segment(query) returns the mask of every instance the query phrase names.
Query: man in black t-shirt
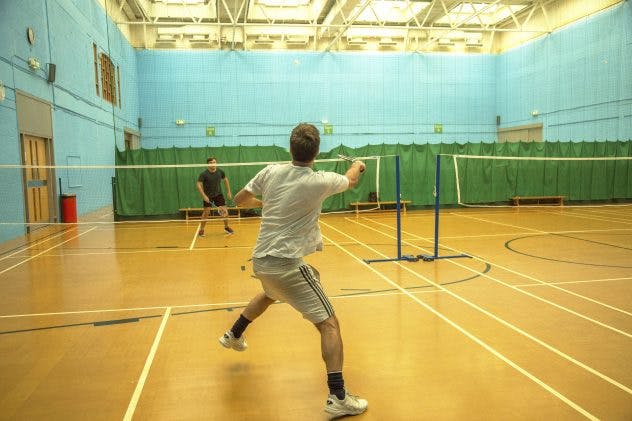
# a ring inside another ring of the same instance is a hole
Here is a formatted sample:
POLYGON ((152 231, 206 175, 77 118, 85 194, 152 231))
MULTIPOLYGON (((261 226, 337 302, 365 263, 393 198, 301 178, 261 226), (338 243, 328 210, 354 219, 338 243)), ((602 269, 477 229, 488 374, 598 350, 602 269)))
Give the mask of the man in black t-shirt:
POLYGON ((228 199, 232 199, 232 195, 229 181, 225 174, 222 170, 217 168, 217 160, 213 157, 207 158, 208 169, 201 173, 196 184, 198 190, 203 199, 203 207, 202 220, 198 234, 200 237, 204 237, 204 228, 206 224, 206 220, 210 215, 213 205, 217 207, 220 214, 224 219, 224 229, 226 233, 230 235, 233 231, 228 224, 228 212, 225 201, 220 188, 220 181, 223 179, 228 199))

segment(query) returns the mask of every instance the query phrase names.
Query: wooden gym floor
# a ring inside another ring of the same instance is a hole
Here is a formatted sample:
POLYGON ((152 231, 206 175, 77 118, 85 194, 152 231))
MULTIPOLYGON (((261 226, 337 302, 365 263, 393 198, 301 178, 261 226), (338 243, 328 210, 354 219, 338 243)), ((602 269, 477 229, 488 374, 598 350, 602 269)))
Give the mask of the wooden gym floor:
MULTIPOLYGON (((439 259, 435 261, 364 263, 365 259, 397 256, 394 212, 324 215, 320 221, 326 249, 305 259, 317 268, 341 322, 345 348, 345 381, 350 391, 369 400, 369 410, 357 420, 519 420, 632 419, 632 206, 619 207, 484 209, 445 210, 441 216, 440 255, 470 254, 472 258, 439 259)), ((325 420, 326 377, 316 329, 286 304, 274 305, 246 331, 249 349, 243 354, 222 348, 216 339, 230 327, 244 305, 259 289, 248 261, 258 228, 259 219, 230 220, 236 234, 225 236, 220 221, 209 222, 206 238, 195 238, 197 222, 86 224, 38 231, 30 236, 0 246, 0 420, 325 420)), ((431 254, 434 216, 431 211, 409 211, 402 219, 403 255, 431 254)))

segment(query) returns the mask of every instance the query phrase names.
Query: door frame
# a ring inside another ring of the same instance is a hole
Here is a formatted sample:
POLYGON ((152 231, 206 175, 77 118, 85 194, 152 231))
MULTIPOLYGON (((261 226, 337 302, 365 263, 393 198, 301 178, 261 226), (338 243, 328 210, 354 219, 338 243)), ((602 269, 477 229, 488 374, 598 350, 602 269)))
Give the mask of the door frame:
MULTIPOLYGON (((16 90, 16 115, 18 123, 18 138, 20 154, 19 162, 25 166, 25 136, 35 137, 44 140, 47 156, 45 166, 55 166, 54 144, 52 122, 52 107, 51 103, 21 90, 16 90)), ((58 222, 60 217, 58 190, 55 169, 50 167, 47 174, 48 180, 48 206, 49 214, 48 221, 41 224, 33 225, 26 224, 26 233, 51 223, 58 222)), ((21 175, 23 182, 22 188, 23 192, 22 196, 24 212, 24 221, 29 222, 26 177, 24 168, 21 175)))
MULTIPOLYGON (((60 213, 58 203, 57 185, 56 178, 56 173, 54 168, 47 168, 48 176, 48 216, 48 220, 39 224, 32 224, 29 220, 28 199, 28 190, 26 172, 24 168, 22 172, 23 189, 24 219, 26 223, 26 232, 29 233, 35 230, 47 226, 49 223, 60 222, 60 213)), ((52 139, 21 132, 19 135, 20 140, 21 164, 26 166, 25 157, 25 147, 26 137, 37 138, 45 141, 46 155, 47 162, 39 165, 53 166, 53 144, 52 139)))

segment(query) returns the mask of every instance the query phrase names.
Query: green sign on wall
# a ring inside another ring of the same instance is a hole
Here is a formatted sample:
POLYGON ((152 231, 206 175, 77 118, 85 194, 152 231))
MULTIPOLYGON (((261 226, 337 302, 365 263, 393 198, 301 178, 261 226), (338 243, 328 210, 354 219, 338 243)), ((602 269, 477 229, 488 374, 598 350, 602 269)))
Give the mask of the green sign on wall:
POLYGON ((324 133, 325 135, 329 135, 333 134, 333 125, 331 124, 324 124, 324 133))
POLYGON ((442 124, 434 124, 434 133, 441 133, 443 132, 443 128, 442 124))
POLYGON ((206 129, 206 136, 215 136, 215 127, 211 126, 207 126, 206 129))

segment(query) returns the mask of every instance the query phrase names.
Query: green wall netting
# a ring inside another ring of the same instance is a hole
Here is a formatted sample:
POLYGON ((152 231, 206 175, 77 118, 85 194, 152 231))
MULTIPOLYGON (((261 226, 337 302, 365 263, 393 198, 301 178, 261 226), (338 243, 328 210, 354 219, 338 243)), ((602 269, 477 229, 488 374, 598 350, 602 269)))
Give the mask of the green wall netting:
MULTIPOLYGON (((350 202, 367 200, 369 192, 376 191, 376 181, 378 172, 380 200, 395 200, 395 155, 400 155, 401 198, 412 201, 412 206, 425 206, 434 204, 435 158, 437 154, 451 154, 485 156, 554 157, 574 158, 585 157, 632 157, 632 141, 620 142, 558 142, 408 144, 369 145, 358 148, 340 146, 318 155, 318 159, 336 158, 339 153, 351 156, 381 156, 378 167, 376 160, 367 160, 367 169, 359 186, 352 190, 329 198, 323 205, 323 211, 348 210, 350 202)), ((632 160, 604 161, 595 160, 577 161, 524 161, 457 159, 461 202, 475 204, 507 202, 514 196, 564 195, 571 201, 619 200, 632 198, 632 160)), ((181 207, 201 207, 201 200, 195 186, 199 174, 204 167, 191 168, 117 169, 115 191, 117 216, 131 216, 176 214, 181 207)), ((219 163, 235 163, 285 161, 290 159, 288 151, 278 146, 241 146, 237 147, 216 147, 148 149, 117 151, 116 165, 204 164, 209 156, 217 157, 219 163)), ((441 163, 441 204, 457 204, 457 186, 453 157, 443 156, 441 163)), ((264 165, 224 167, 234 194, 264 165)), ((316 163, 315 168, 343 173, 349 167, 347 162, 316 163)))

